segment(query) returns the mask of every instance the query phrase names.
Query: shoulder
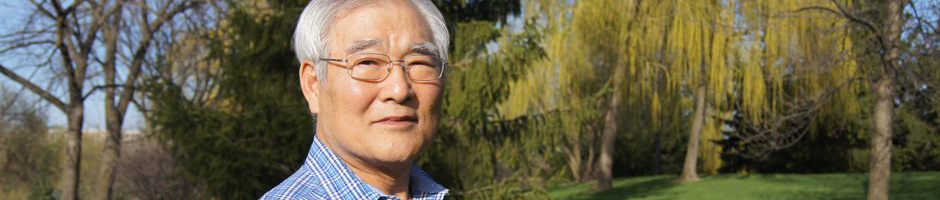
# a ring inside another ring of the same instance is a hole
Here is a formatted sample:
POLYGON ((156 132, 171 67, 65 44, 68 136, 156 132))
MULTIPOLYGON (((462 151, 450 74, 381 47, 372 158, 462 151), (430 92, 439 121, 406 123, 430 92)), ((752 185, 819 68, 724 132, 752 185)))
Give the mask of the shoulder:
POLYGON ((266 200, 295 199, 330 199, 322 184, 322 174, 317 174, 306 166, 305 165, 291 176, 275 187, 263 195, 260 199, 266 200))

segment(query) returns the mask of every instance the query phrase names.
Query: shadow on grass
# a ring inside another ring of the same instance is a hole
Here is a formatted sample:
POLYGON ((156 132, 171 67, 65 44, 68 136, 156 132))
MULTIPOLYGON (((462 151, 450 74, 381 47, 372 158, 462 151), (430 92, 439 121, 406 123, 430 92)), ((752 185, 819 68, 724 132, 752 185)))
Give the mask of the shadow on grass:
POLYGON ((771 198, 774 199, 809 199, 832 200, 864 199, 867 180, 864 174, 768 174, 766 175, 759 175, 757 182, 772 184, 781 189, 783 191, 770 191, 763 193, 766 195, 779 198, 771 198))
POLYGON ((934 172, 910 172, 906 173, 896 173, 892 175, 892 180, 890 184, 890 191, 891 199, 899 199, 903 200, 908 199, 936 199, 940 198, 940 173, 934 172))
POLYGON ((644 181, 633 183, 623 183, 619 184, 615 183, 612 189, 583 196, 578 199, 622 199, 641 198, 649 196, 654 196, 669 199, 669 195, 661 192, 678 184, 675 182, 676 176, 660 176, 644 181))
MULTIPOLYGON (((867 174, 859 174, 823 174, 807 175, 775 174, 735 177, 739 179, 749 179, 752 184, 766 183, 778 189, 761 191, 753 194, 756 199, 792 199, 797 200, 809 199, 832 200, 865 199, 867 187, 867 174)), ((916 199, 937 199, 940 195, 940 173, 932 172, 903 172, 901 173, 893 173, 890 185, 890 193, 891 199, 899 200, 916 199)))

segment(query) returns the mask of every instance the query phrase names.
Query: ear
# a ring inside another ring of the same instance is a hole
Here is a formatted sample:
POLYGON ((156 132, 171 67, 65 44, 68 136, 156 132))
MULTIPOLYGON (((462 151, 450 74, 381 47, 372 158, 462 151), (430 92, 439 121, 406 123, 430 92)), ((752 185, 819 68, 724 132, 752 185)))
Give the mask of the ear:
POLYGON ((303 61, 300 67, 299 78, 302 91, 305 98, 308 103, 309 111, 314 114, 319 113, 319 90, 318 79, 317 75, 315 71, 315 64, 311 61, 303 61))

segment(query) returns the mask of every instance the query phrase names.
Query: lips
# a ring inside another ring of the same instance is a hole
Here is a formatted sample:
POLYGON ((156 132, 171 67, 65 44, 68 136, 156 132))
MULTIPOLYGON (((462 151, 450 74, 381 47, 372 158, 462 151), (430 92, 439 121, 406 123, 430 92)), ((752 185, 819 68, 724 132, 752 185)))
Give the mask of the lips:
POLYGON ((376 123, 417 123, 417 118, 413 116, 389 116, 376 121, 376 123))

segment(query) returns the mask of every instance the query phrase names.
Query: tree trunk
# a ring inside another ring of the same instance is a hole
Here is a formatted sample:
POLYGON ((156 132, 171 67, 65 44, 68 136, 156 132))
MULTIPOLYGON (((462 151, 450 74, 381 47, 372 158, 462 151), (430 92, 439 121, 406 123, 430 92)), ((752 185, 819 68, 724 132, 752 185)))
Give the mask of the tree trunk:
POLYGON ((102 161, 103 165, 100 182, 99 193, 100 197, 107 200, 112 199, 113 185, 115 181, 118 168, 118 162, 121 156, 122 129, 123 121, 123 117, 119 117, 116 109, 112 108, 109 106, 106 108, 107 122, 106 126, 107 130, 107 135, 105 141, 105 146, 103 150, 102 161))
POLYGON ((569 168, 572 174, 575 181, 578 182, 582 182, 584 178, 581 176, 582 172, 582 162, 580 140, 579 136, 575 136, 573 137, 567 137, 572 141, 565 144, 571 147, 563 147, 562 150, 566 154, 566 158, 568 162, 569 168))
POLYGON ((904 4, 901 0, 893 0, 888 2, 883 25, 886 29, 882 35, 885 47, 885 53, 882 59, 881 75, 878 78, 874 88, 877 97, 874 109, 874 129, 871 140, 870 149, 869 177, 867 199, 872 200, 887 200, 889 197, 889 185, 891 170, 892 133, 894 98, 895 91, 894 87, 895 71, 898 66, 899 51, 897 47, 902 25, 901 16, 901 10, 904 4))
POLYGON ((75 101, 74 100, 69 104, 67 114, 68 118, 67 144, 65 161, 63 171, 63 184, 62 199, 67 200, 75 200, 79 198, 80 163, 81 163, 83 116, 83 104, 79 101, 75 101))
MULTIPOLYGON (((116 62, 118 30, 120 25, 121 15, 118 14, 111 17, 113 25, 104 29, 103 33, 103 38, 106 43, 106 56, 105 62, 102 67, 105 75, 105 101, 106 127, 107 133, 105 141, 105 146, 102 153, 102 169, 98 194, 100 199, 108 200, 112 199, 113 186, 117 172, 118 162, 121 156, 120 152, 122 139, 123 116, 124 114, 116 104, 115 98, 116 94, 116 62)), ((117 9, 120 10, 122 5, 118 5, 117 9)), ((130 91, 130 87, 124 89, 130 91)))
POLYGON ((612 159, 617 131, 619 118, 618 114, 620 103, 620 98, 623 94, 623 90, 621 80, 624 76, 623 67, 616 67, 613 77, 614 88, 608 103, 609 105, 605 115, 605 126, 601 138, 601 148, 597 166, 598 170, 596 176, 597 183, 594 188, 595 190, 600 191, 610 190, 612 183, 612 159))
POLYGON ((888 195, 889 183, 891 170, 890 165, 892 145, 891 141, 893 114, 893 97, 892 78, 887 75, 883 75, 878 81, 875 88, 877 96, 877 101, 874 110, 874 130, 871 141, 870 148, 868 195, 868 200, 888 200, 888 195))
POLYGON ((662 139, 662 132, 656 132, 654 140, 653 149, 653 157, 652 155, 653 163, 653 168, 652 172, 654 175, 658 175, 662 173, 661 166, 661 159, 660 161, 661 156, 660 155, 662 151, 661 141, 662 139))
POLYGON ((693 118, 692 127, 687 146, 687 150, 682 172, 679 179, 681 183, 695 182, 699 180, 696 170, 699 151, 700 136, 703 129, 705 114, 705 104, 706 86, 703 78, 696 89, 695 95, 696 101, 696 106, 693 118))

